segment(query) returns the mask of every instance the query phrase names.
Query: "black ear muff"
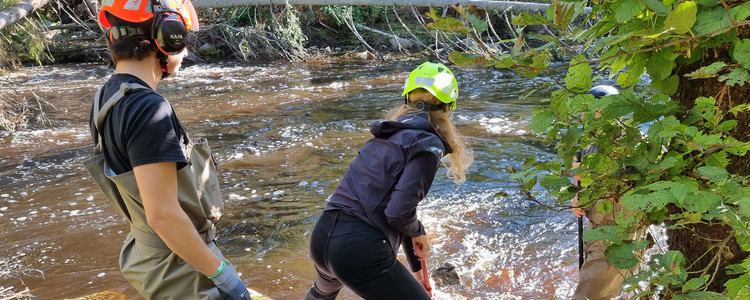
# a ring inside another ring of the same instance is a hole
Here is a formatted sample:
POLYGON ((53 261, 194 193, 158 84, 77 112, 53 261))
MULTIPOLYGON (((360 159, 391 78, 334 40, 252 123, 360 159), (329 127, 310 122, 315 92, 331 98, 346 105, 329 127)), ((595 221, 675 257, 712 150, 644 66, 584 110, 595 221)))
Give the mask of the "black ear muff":
POLYGON ((158 49, 165 54, 170 55, 174 55, 180 53, 187 45, 188 35, 188 31, 180 14, 170 11, 164 11, 157 14, 154 18, 152 30, 152 37, 154 40, 158 49))

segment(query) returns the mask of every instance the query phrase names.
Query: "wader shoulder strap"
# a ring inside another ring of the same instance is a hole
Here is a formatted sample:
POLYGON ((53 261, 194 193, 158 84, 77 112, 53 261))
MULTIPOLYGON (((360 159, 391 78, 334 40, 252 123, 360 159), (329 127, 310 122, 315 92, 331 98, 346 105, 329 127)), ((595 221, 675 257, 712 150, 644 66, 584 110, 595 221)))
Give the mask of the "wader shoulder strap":
POLYGON ((133 92, 143 90, 149 90, 151 89, 142 85, 134 83, 122 83, 119 90, 108 99, 101 108, 99 108, 100 102, 100 91, 97 92, 95 100, 95 108, 94 113, 95 125, 98 133, 102 127, 105 120, 108 115, 110 110, 127 94, 133 92))
POLYGON ((94 123, 97 133, 97 138, 96 153, 100 153, 103 151, 101 131, 103 124, 111 109, 127 94, 134 91, 145 90, 150 89, 142 85, 134 83, 122 83, 119 90, 108 99, 104 105, 100 107, 101 94, 103 93, 103 87, 99 88, 95 96, 93 118, 96 122, 94 123))

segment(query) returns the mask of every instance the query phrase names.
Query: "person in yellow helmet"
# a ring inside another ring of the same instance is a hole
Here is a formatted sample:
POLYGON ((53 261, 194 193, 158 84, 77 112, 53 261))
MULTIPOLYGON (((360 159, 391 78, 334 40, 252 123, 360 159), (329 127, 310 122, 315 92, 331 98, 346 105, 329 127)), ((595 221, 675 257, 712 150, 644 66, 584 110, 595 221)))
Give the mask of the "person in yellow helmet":
POLYGON ((456 105, 458 86, 454 74, 444 64, 425 62, 414 70, 407 79, 403 92, 405 102, 392 110, 385 119, 374 123, 370 130, 374 137, 363 146, 345 174, 313 229, 310 242, 310 253, 318 275, 305 298, 309 300, 335 299, 344 285, 364 299, 396 300, 401 299, 417 300, 431 298, 421 283, 421 265, 417 259, 409 259, 412 274, 396 259, 399 248, 403 245, 405 254, 425 259, 429 256, 430 241, 417 215, 417 204, 425 198, 442 161, 449 159, 447 168, 456 183, 465 181, 465 172, 473 158, 449 118, 456 105))
POLYGON ((90 129, 96 145, 96 155, 83 163, 110 202, 130 223, 130 231, 120 252, 120 269, 125 278, 145 299, 251 299, 250 292, 216 245, 216 225, 222 216, 223 208, 215 165, 205 139, 191 139, 168 101, 154 90, 163 78, 176 75, 186 53, 188 31, 198 29, 198 21, 190 0, 104 0, 99 16, 100 24, 107 29, 108 47, 116 67, 114 73, 95 95, 91 110, 90 129))

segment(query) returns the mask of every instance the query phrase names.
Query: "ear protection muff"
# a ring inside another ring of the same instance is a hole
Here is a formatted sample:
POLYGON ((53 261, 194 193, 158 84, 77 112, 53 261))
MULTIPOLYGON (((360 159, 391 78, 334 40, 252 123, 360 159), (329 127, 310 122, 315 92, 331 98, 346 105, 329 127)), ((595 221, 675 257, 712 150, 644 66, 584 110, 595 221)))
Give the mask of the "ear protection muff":
POLYGON ((188 36, 188 31, 182 17, 179 13, 172 11, 157 11, 153 22, 151 36, 155 42, 157 48, 163 53, 169 55, 174 55, 179 53, 187 46, 188 36))

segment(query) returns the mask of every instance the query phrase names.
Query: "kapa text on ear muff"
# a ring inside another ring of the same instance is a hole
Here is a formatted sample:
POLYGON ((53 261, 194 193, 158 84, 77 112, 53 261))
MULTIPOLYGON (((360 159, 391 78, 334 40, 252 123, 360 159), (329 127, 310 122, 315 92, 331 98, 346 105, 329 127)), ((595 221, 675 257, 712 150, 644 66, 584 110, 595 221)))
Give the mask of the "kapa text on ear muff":
POLYGON ((179 13, 171 11, 157 11, 153 21, 151 36, 155 42, 158 49, 165 54, 170 55, 174 55, 179 53, 187 46, 188 36, 188 31, 182 17, 179 13))

